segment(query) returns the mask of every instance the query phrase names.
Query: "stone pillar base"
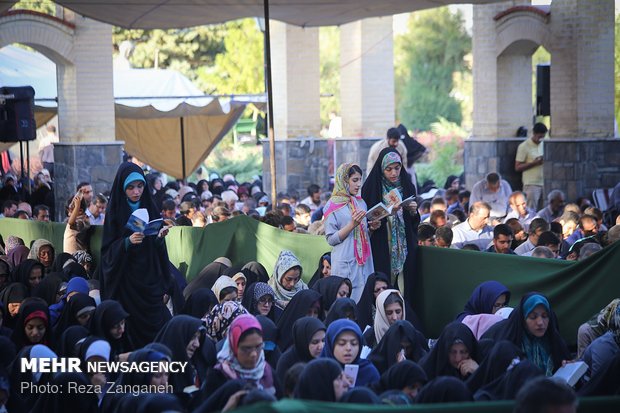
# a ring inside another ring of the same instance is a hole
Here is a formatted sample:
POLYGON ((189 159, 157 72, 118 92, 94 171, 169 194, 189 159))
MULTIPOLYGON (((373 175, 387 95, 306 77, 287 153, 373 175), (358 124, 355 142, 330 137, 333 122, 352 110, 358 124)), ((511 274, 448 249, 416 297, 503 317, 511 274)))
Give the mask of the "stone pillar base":
POLYGON ((546 193, 553 189, 562 189, 566 194, 568 202, 572 202, 582 196, 590 196, 596 188, 613 188, 620 180, 620 139, 600 139, 584 138, 570 139, 552 138, 544 142, 544 189, 546 193))
POLYGON ((485 178, 488 173, 495 172, 499 173, 505 181, 508 181, 514 190, 518 190, 522 188, 521 173, 515 172, 514 167, 516 152, 519 144, 526 140, 522 138, 480 139, 482 138, 466 139, 464 143, 464 169, 467 188, 471 189, 474 184, 478 181, 485 178))
POLYGON ((122 147, 125 142, 91 143, 59 142, 54 144, 55 174, 54 182, 55 202, 55 221, 62 222, 65 218, 65 207, 68 200, 75 195, 77 184, 84 181, 91 183, 95 194, 110 190, 117 170, 122 161, 122 147))

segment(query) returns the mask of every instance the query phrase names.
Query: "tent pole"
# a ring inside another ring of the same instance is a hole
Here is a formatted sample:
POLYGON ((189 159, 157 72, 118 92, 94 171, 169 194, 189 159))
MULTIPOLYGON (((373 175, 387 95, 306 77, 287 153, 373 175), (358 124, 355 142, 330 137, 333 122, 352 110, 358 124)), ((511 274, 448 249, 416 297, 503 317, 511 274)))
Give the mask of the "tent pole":
POLYGON ((276 182, 276 171, 275 148, 275 139, 273 111, 273 101, 272 78, 271 63, 270 34, 269 0, 264 0, 264 13, 265 27, 264 38, 265 60, 264 64, 265 68, 265 75, 267 90, 268 116, 268 132, 269 142, 270 164, 271 186, 271 197, 272 207, 275 208, 277 199, 276 182))
POLYGON ((182 180, 186 180, 186 165, 185 152, 184 131, 184 118, 180 116, 180 121, 181 143, 181 150, 182 172, 182 180))

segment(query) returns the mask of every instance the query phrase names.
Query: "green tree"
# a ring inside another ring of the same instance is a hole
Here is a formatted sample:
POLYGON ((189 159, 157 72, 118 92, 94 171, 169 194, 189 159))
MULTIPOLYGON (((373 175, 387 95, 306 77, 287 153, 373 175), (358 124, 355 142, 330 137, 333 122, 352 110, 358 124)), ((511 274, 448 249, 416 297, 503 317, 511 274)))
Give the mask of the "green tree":
POLYGON ((460 102, 453 96, 454 73, 468 70, 463 57, 471 51, 471 38, 465 29, 464 20, 460 11, 453 13, 446 7, 439 8, 412 13, 409 21, 408 32, 396 38, 396 54, 401 55, 396 61, 397 100, 398 115, 402 122, 412 129, 426 130, 441 116, 460 125, 462 118, 460 102))
POLYGON ((222 26, 225 36, 222 48, 215 57, 213 66, 203 65, 197 69, 197 83, 202 89, 215 94, 255 94, 264 93, 265 89, 264 72, 264 38, 254 19, 245 19, 226 23, 222 26))
POLYGON ((320 77, 321 109, 320 109, 322 125, 328 126, 330 121, 329 116, 330 111, 340 114, 340 28, 335 26, 321 27, 319 31, 320 59, 320 77))
POLYGON ((52 0, 20 0, 14 5, 13 5, 12 9, 30 10, 52 15, 55 15, 56 7, 52 0))

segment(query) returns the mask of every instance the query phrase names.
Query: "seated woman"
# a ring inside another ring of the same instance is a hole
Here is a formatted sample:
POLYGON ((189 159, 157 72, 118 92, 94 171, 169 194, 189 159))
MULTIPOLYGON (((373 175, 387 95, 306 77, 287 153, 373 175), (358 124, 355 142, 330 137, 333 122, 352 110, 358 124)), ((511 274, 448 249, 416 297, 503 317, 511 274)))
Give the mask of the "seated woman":
POLYGON ((349 379, 345 376, 339 363, 331 359, 319 358, 309 362, 303 369, 299 377, 294 393, 295 398, 303 400, 309 400, 329 402, 336 402, 340 400, 344 394, 349 390, 350 384, 349 379))
POLYGON ((250 314, 257 316, 259 315, 266 316, 276 323, 281 315, 283 311, 275 305, 275 293, 271 287, 267 283, 261 282, 255 282, 248 287, 244 293, 242 304, 250 314))
POLYGON ((404 360, 393 365, 381 375, 380 381, 371 387, 379 394, 390 390, 402 391, 409 399, 412 404, 419 391, 428 381, 426 374, 422 368, 415 362, 408 360, 404 360))
POLYGON ((541 369, 547 376, 551 376, 561 366, 563 361, 569 359, 569 353, 565 342, 559 333, 557 325, 557 318, 545 296, 536 292, 531 292, 523 296, 519 305, 512 313, 508 319, 495 325, 484 337, 492 338, 496 340, 504 339, 512 342, 525 353, 526 358, 541 369))
POLYGON ((332 305, 327 314, 325 320, 325 325, 329 326, 328 325, 335 321, 339 319, 347 319, 357 323, 357 305, 353 299, 349 298, 338 298, 332 305))
POLYGON ((292 329, 293 335, 293 345, 288 348, 283 354, 278 362, 276 370, 276 375, 280 383, 284 383, 287 371, 295 364, 301 362, 308 362, 320 356, 322 350, 325 342, 325 334, 326 328, 322 321, 317 318, 311 317, 302 317, 295 322, 292 329))
POLYGON ((0 294, 0 301, 4 305, 3 312, 3 326, 11 329, 15 328, 17 316, 22 302, 30 295, 27 287, 20 283, 10 283, 0 294))
POLYGON ((90 329, 92 335, 105 339, 111 345, 111 359, 116 360, 126 360, 129 354, 134 348, 132 343, 126 333, 126 328, 125 320, 130 316, 117 301, 111 300, 104 300, 95 310, 91 318, 90 329))
POLYGON ((311 288, 321 293, 323 306, 325 313, 329 310, 334 302, 339 298, 349 298, 351 295, 352 287, 351 280, 337 276, 331 276, 315 282, 317 283, 311 288))
POLYGON ((463 311, 456 317, 456 321, 462 321, 467 316, 481 314, 495 314, 496 311, 508 305, 509 303, 511 294, 508 288, 502 284, 496 281, 486 281, 477 286, 466 304, 463 311))
POLYGON ((378 344, 389 327, 397 321, 406 319, 406 315, 403 297, 398 290, 390 289, 381 292, 377 297, 375 306, 376 310, 374 318, 373 328, 367 329, 364 334, 365 341, 367 346, 372 349, 378 344))
POLYGON ((50 272, 55 258, 55 253, 53 244, 49 241, 44 239, 38 239, 32 244, 28 258, 33 259, 39 261, 44 267, 44 272, 46 273, 50 272))
POLYGON ((308 316, 323 319, 322 298, 320 294, 313 290, 303 290, 294 296, 278 321, 277 325, 278 329, 278 335, 277 344, 280 349, 286 351, 293 343, 293 339, 292 328, 295 322, 302 317, 308 316))
POLYGON ((34 259, 25 259, 15 270, 15 281, 19 282, 28 287, 29 295, 32 295, 34 291, 41 282, 45 274, 45 270, 43 264, 34 259))
POLYGON ((478 355, 477 342, 470 329, 465 325, 459 322, 452 322, 445 327, 437 341, 431 350, 420 362, 421 367, 424 369, 429 379, 433 379, 440 376, 452 376, 464 380, 477 370, 478 366, 477 359, 478 355))
POLYGON ((219 303, 226 301, 237 301, 237 296, 238 292, 236 283, 233 279, 225 275, 218 278, 212 288, 212 290, 217 298, 219 303))
POLYGON ((205 333, 205 328, 202 324, 201 320, 187 315, 178 315, 170 319, 158 333, 154 341, 156 343, 161 343, 170 349, 172 355, 171 360, 178 362, 188 362, 183 372, 171 373, 168 380, 173 387, 175 395, 184 395, 184 388, 195 385, 200 387, 193 357, 200 352, 200 342, 205 333))
POLYGON ((226 337, 228 329, 236 317, 247 313, 246 309, 238 303, 234 301, 226 301, 216 305, 202 320, 206 327, 206 333, 214 342, 218 342, 226 337))
POLYGON ((596 339, 606 333, 609 329, 609 324, 613 315, 620 304, 620 298, 616 298, 603 308, 600 312, 596 314, 579 327, 577 337, 578 353, 578 357, 581 357, 586 348, 596 339))
POLYGON ((437 377, 425 385, 418 394, 415 401, 418 404, 451 403, 474 401, 473 400, 472 394, 463 382, 454 377, 446 376, 442 377, 437 377))
POLYGON ((220 257, 215 260, 203 268, 188 284, 183 291, 183 296, 187 299, 196 289, 205 288, 211 289, 218 278, 222 275, 224 271, 232 266, 231 261, 225 257, 220 257))
POLYGON ((183 309, 181 313, 202 319, 204 317, 211 311, 213 307, 219 303, 219 302, 212 290, 205 288, 199 288, 192 293, 185 301, 183 309))
POLYGON ((230 380, 240 380, 245 382, 247 386, 263 390, 273 395, 280 395, 279 386, 269 365, 266 361, 264 353, 263 333, 260 324, 256 318, 249 314, 243 314, 234 319, 230 327, 229 332, 223 347, 217 355, 218 362, 214 368, 209 370, 206 381, 202 389, 206 397, 230 380))
POLYGON ((51 329, 49 325, 49 313, 47 305, 43 299, 32 297, 24 300, 21 304, 16 320, 16 324, 11 337, 18 351, 23 347, 38 344, 42 344, 47 346, 51 346, 51 329))
POLYGON ((97 307, 94 299, 86 294, 81 293, 77 293, 70 298, 67 304, 64 308, 57 323, 54 327, 54 341, 57 342, 65 330, 70 327, 75 325, 79 325, 87 327, 91 317, 97 307))
POLYGON ((320 257, 319 262, 317 269, 308 284, 309 288, 313 288, 316 282, 331 275, 331 252, 327 252, 320 257))
POLYGON ((613 361, 614 357, 620 353, 620 306, 616 306, 614 311, 609 320, 608 327, 609 331, 594 340, 586 349, 582 357, 583 361, 587 363, 590 368, 590 372, 592 377, 596 375, 613 361))
POLYGON ((392 366, 403 361, 408 360, 419 362, 426 354, 428 350, 427 342, 424 336, 415 329, 411 323, 405 320, 400 320, 393 323, 386 332, 381 340, 368 356, 368 360, 372 362, 381 374, 388 370, 392 366))
POLYGON ((287 250, 282 250, 279 255, 272 275, 269 280, 269 284, 274 291, 276 300, 276 305, 284 309, 295 295, 300 291, 308 289, 307 285, 302 280, 302 268, 301 263, 294 253, 287 250))
POLYGON ((363 341, 362 333, 357 324, 349 320, 340 319, 334 322, 329 326, 326 332, 326 341, 320 357, 332 358, 342 365, 351 364, 358 365, 359 367, 355 382, 355 386, 367 386, 379 380, 379 374, 376 368, 370 361, 360 358, 363 341))
POLYGON ((391 288, 389 278, 386 274, 379 272, 375 272, 368 277, 361 297, 358 303, 358 324, 362 330, 365 330, 367 326, 373 327, 376 310, 375 306, 378 295, 383 291, 391 288))
POLYGON ((238 272, 231 276, 232 280, 236 283, 237 291, 237 301, 241 303, 242 302, 246 286, 247 286, 247 278, 244 274, 243 272, 238 272))

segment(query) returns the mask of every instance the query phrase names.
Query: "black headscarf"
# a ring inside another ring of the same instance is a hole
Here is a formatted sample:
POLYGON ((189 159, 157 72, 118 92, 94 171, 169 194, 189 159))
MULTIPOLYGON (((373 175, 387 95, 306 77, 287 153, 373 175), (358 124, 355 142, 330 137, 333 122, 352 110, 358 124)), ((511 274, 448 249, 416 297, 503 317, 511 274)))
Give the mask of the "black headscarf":
POLYGON ((527 382, 536 377, 544 376, 542 370, 532 363, 527 360, 523 360, 518 364, 507 371, 495 380, 479 389, 474 395, 474 399, 477 401, 487 400, 485 401, 500 400, 513 400, 518 392, 527 382))
POLYGON ((14 317, 10 314, 8 306, 12 303, 20 303, 24 301, 29 295, 28 288, 24 285, 20 283, 10 283, 0 294, 0 301, 3 305, 3 315, 4 313, 3 325, 9 328, 13 329, 15 326, 17 316, 14 317))
MULTIPOLYGON (((49 392, 45 392, 39 396, 37 401, 31 413, 56 413, 79 412, 93 412, 98 410, 98 399, 95 393, 89 392, 73 392, 62 391, 57 393, 49 392)), ((91 384, 85 373, 57 373, 51 381, 50 385, 57 385, 61 388, 66 390, 70 384, 82 385, 87 386, 91 384)))
POLYGON ((246 277, 246 288, 250 285, 256 282, 262 282, 267 283, 269 280, 269 275, 267 271, 263 265, 256 261, 252 261, 247 263, 242 267, 241 271, 246 277))
MULTIPOLYGON (((180 400, 175 395, 163 393, 143 393, 138 396, 138 403, 135 412, 138 413, 153 413, 176 412, 181 412, 185 410, 180 400)), ((130 397, 134 397, 132 394, 130 397)))
POLYGON ((85 279, 89 278, 88 274, 84 267, 76 262, 69 262, 63 267, 62 271, 65 275, 68 280, 75 277, 80 277, 85 279))
MULTIPOLYGON (((404 296, 408 301, 414 284, 414 263, 417 247, 417 227, 420 221, 420 217, 418 213, 414 216, 403 210, 403 216, 407 241, 407 257, 403 267, 404 279, 404 296)), ((401 156, 396 149, 390 147, 382 150, 362 187, 362 197, 368 206, 370 208, 383 201, 383 173, 382 162, 387 153, 394 152, 401 156)), ((384 219, 382 224, 371 236, 371 244, 375 271, 391 274, 391 252, 388 240, 388 228, 384 219)), ((400 183, 402 190, 402 198, 405 199, 416 194, 415 186, 411 183, 411 178, 405 167, 406 160, 401 161, 400 183)))
POLYGON ((349 287, 349 297, 352 290, 352 286, 350 280, 342 277, 336 276, 330 276, 318 280, 312 288, 320 293, 322 297, 322 301, 323 307, 326 311, 330 309, 337 298, 337 294, 339 289, 342 284, 347 284, 349 287))
POLYGON ((111 346, 112 350, 112 355, 115 356, 135 349, 128 332, 128 327, 126 322, 126 327, 124 333, 120 339, 115 339, 111 336, 110 331, 114 325, 123 320, 127 320, 130 316, 119 302, 112 300, 103 300, 97 307, 90 320, 90 324, 89 328, 92 335, 106 339, 111 346))
POLYGON ((16 323, 11 337, 16 346, 17 349, 36 344, 51 346, 51 338, 52 336, 50 324, 50 316, 48 307, 44 300, 34 297, 25 299, 21 305, 16 319, 16 323), (37 343, 31 343, 25 333, 25 325, 28 319, 39 318, 43 320, 46 327, 45 333, 41 341, 37 343))
POLYGON ((472 394, 464 383, 464 382, 454 377, 445 376, 435 378, 423 387, 418 394, 415 400, 417 404, 447 403, 454 402, 462 402, 473 401, 472 394))
POLYGON ((379 272, 375 272, 368 277, 359 302, 358 305, 358 317, 357 322, 361 329, 364 330, 366 326, 374 326, 374 309, 376 301, 374 294, 375 283, 380 280, 387 283, 387 288, 390 289, 391 285, 389 278, 386 273, 379 272))
MULTIPOLYGON (((137 347, 141 347, 152 341, 157 332, 171 316, 163 302, 163 296, 172 280, 168 266, 168 256, 164 240, 155 236, 146 236, 141 244, 131 245, 127 238, 133 233, 125 226, 133 211, 125 192, 125 181, 131 174, 144 179, 143 170, 135 164, 126 162, 120 165, 112 185, 110 198, 106 210, 101 250, 101 298, 118 300, 131 315, 127 320, 128 326, 126 333, 137 347)), ((160 216, 160 212, 153 201, 148 183, 144 182, 144 190, 137 207, 147 209, 150 219, 154 219, 160 216)))
POLYGON ((416 363, 409 360, 405 360, 395 364, 382 374, 380 380, 373 387, 378 393, 382 393, 386 391, 393 390, 401 391, 407 387, 412 387, 417 383, 424 385, 428 381, 425 371, 416 363))
MULTIPOLYGON (((187 355, 186 348, 193 336, 200 330, 204 329, 201 320, 187 315, 179 315, 172 318, 164 325, 155 338, 154 342, 166 345, 171 351, 173 361, 182 362, 188 362, 189 360, 187 355)), ((174 388, 174 393, 182 393, 184 388, 194 384, 194 375, 195 371, 192 363, 188 363, 184 372, 170 374, 169 381, 174 388)), ((200 348, 196 349, 195 354, 201 352, 200 348)))
POLYGON ((467 379, 466 384, 473 394, 482 387, 492 382, 506 372, 508 368, 515 359, 520 360, 523 356, 522 351, 511 342, 506 340, 500 340, 494 344, 491 350, 480 364, 478 369, 467 379))
POLYGON ((56 304, 59 298, 58 293, 60 287, 65 280, 63 272, 53 272, 45 275, 37 287, 33 290, 32 296, 41 298, 48 303, 48 307, 49 306, 56 304))
MULTIPOLYGON (((523 311, 524 304, 532 295, 539 295, 546 299, 543 294, 536 292, 531 292, 524 295, 521 300, 519 305, 513 310, 508 319, 497 324, 497 328, 491 328, 483 337, 498 340, 506 339, 512 342, 520 349, 527 353, 524 343, 526 337, 531 337, 527 329, 526 320, 527 314, 523 311)), ((553 362, 553 367, 554 371, 560 367, 563 360, 567 360, 570 358, 568 349, 566 343, 560 335, 556 313, 550 307, 549 312, 549 323, 545 334, 542 338, 545 342, 549 349, 549 353, 553 362)))
POLYGON ((337 361, 329 358, 319 358, 309 362, 304 368, 298 380, 295 390, 295 398, 305 400, 309 400, 331 402, 337 402, 333 386, 333 381, 342 373, 342 369, 337 361))
POLYGON ((382 404, 381 399, 374 392, 369 389, 365 387, 356 387, 345 392, 339 401, 339 403, 364 404, 382 404))
POLYGON ((68 328, 61 334, 60 339, 56 341, 54 350, 59 357, 77 357, 76 344, 82 339, 87 337, 91 334, 87 328, 80 325, 75 325, 68 328))
POLYGON ((506 300, 505 305, 508 305, 511 295, 509 289, 499 282, 491 280, 481 283, 475 288, 465 306, 463 311, 457 316, 456 321, 462 321, 467 315, 488 314, 493 314, 493 307, 497 299, 504 294, 506 295, 506 300))
POLYGON ((55 358, 55 354, 50 349, 45 346, 31 346, 29 345, 20 350, 14 360, 8 368, 10 385, 11 389, 17 390, 12 392, 6 405, 8 412, 30 412, 40 395, 33 392, 20 392, 21 384, 26 382, 41 385, 47 384, 52 377, 52 373, 34 373, 28 369, 22 371, 21 364, 22 359, 32 360, 35 356, 36 351, 43 357, 48 358, 55 358))
POLYGON ((237 392, 244 389, 248 383, 242 380, 228 380, 219 387, 205 400, 194 410, 194 413, 207 413, 218 412, 222 410, 233 395, 237 392))
POLYGON ((452 346, 458 342, 462 342, 468 350, 470 358, 477 361, 477 342, 471 330, 466 325, 459 322, 452 322, 445 327, 437 341, 431 350, 420 362, 421 367, 424 369, 429 379, 441 376, 452 376, 461 379, 460 371, 451 365, 449 359, 449 354, 452 346))
POLYGON ((14 281, 19 282, 26 286, 29 290, 31 295, 35 288, 31 288, 29 282, 29 277, 32 270, 36 268, 41 268, 41 274, 43 279, 45 275, 45 269, 43 265, 39 261, 32 259, 25 259, 14 271, 14 281))
POLYGON ((51 271, 54 272, 62 272, 65 264, 67 261, 71 260, 75 261, 74 257, 70 254, 65 252, 62 252, 57 255, 51 267, 51 271))
MULTIPOLYGON (((293 297, 286 307, 277 324, 278 330, 278 338, 277 343, 280 349, 287 349, 293 342, 292 328, 294 323, 300 318, 306 316, 312 305, 316 302, 321 302, 321 296, 317 291, 308 289, 300 291, 296 294, 293 297)), ((322 304, 319 309, 319 318, 322 318, 322 304)))
POLYGON ((327 326, 333 322, 339 319, 348 318, 357 323, 357 305, 353 299, 349 298, 339 298, 334 301, 329 310, 326 317, 325 322, 327 326))
POLYGON ((258 281, 260 282, 255 282, 248 286, 245 289, 242 301, 242 306, 251 314, 256 316, 261 315, 257 308, 260 298, 266 295, 270 295, 274 301, 268 314, 267 315, 272 321, 277 322, 277 314, 283 312, 275 304, 275 294, 272 288, 266 282, 258 281))
POLYGON ((186 299, 190 296, 197 290, 203 288, 211 289, 215 283, 215 282, 223 273, 228 267, 227 265, 217 262, 212 262, 203 268, 197 276, 191 280, 184 290, 183 295, 186 299))
POLYGON ((79 325, 78 318, 78 313, 83 310, 88 310, 91 306, 93 311, 95 310, 96 304, 95 300, 87 294, 81 293, 76 293, 70 297, 67 303, 63 308, 60 316, 54 328, 54 333, 55 341, 58 341, 65 330, 72 326, 79 325))
POLYGON ((271 367, 273 372, 275 371, 279 360, 282 356, 282 352, 276 343, 278 332, 276 324, 269 318, 261 315, 257 315, 256 318, 261 325, 264 345, 264 354, 266 360, 271 367))
POLYGON ((318 281, 324 278, 323 271, 323 261, 326 260, 331 263, 331 252, 327 252, 321 256, 319 260, 319 263, 317 269, 310 280, 308 284, 308 288, 313 288, 317 281, 318 281))
POLYGON ((317 332, 321 330, 325 331, 326 327, 322 321, 317 318, 311 317, 302 317, 295 322, 292 329, 293 337, 293 345, 287 349, 279 360, 276 371, 276 375, 280 382, 283 383, 287 372, 294 364, 301 362, 308 362, 314 359, 309 351, 309 345, 312 338, 317 332))
POLYGON ((0 336, 0 349, 3 349, 0 353, 0 369, 7 369, 11 362, 16 358, 17 350, 14 344, 9 337, 4 336, 0 336))
POLYGON ((370 360, 381 374, 385 372, 392 366, 397 363, 397 354, 401 351, 402 347, 401 343, 405 340, 411 344, 411 353, 407 355, 407 359, 418 363, 427 353, 428 347, 423 335, 416 330, 411 323, 405 320, 400 320, 391 325, 377 345, 368 356, 368 360, 370 360))
POLYGON ((186 299, 182 314, 184 314, 201 319, 216 305, 218 304, 218 301, 211 289, 201 288, 196 290, 186 299))

